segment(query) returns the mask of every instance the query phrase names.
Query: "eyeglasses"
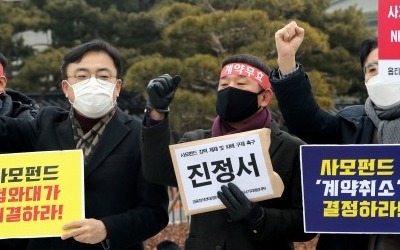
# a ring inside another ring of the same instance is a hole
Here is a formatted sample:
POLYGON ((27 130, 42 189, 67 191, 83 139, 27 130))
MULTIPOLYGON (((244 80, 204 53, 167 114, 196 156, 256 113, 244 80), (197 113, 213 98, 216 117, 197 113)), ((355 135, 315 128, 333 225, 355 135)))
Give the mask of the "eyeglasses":
MULTIPOLYGON (((110 72, 105 70, 106 71, 102 71, 96 72, 95 77, 95 78, 99 84, 103 84, 103 85, 107 83, 112 83, 113 81, 113 79, 117 79, 117 77, 116 76, 112 76, 110 72)), ((77 72, 72 76, 67 76, 67 78, 71 78, 75 79, 76 82, 81 82, 84 84, 88 83, 92 75, 89 71, 82 70, 77 72)))
POLYGON ((367 74, 370 75, 377 75, 378 73, 378 62, 373 62, 366 64, 364 67, 364 74, 367 75, 367 74))

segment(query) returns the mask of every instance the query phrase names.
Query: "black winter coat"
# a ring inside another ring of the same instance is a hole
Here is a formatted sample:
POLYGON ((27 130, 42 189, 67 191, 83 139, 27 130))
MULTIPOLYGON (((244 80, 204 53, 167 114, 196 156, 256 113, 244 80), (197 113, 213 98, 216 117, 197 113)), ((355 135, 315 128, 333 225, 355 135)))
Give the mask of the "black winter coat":
MULTIPOLYGON (((111 250, 144 250, 143 241, 156 234, 166 226, 169 220, 167 210, 169 197, 166 188, 167 187, 150 183, 144 179, 142 172, 139 140, 140 136, 140 122, 125 113, 118 108, 114 115, 108 123, 93 152, 86 160, 84 168, 85 214, 86 218, 94 218, 102 221, 106 228, 111 250)), ((0 117, 0 151, 17 152, 47 151, 76 149, 71 122, 69 115, 69 111, 55 107, 44 107, 35 119, 31 121, 6 117, 0 117)), ((59 237, 29 239, 28 250, 103 250, 102 244, 84 244, 71 239, 63 240, 59 237)))
MULTIPOLYGON (((285 187, 283 195, 279 198, 257 202, 263 207, 266 214, 264 231, 257 235, 246 225, 240 222, 231 222, 225 209, 192 215, 191 219, 189 236, 185 243, 185 249, 190 250, 245 250, 284 250, 293 249, 293 241, 307 241, 312 239, 316 234, 305 234, 303 226, 301 181, 299 155, 299 148, 304 142, 280 130, 275 122, 272 122, 270 127, 271 131, 271 144, 269 150, 274 171, 278 173, 282 179, 285 187)), ((143 171, 145 178, 156 183, 177 186, 177 183, 168 146, 170 137, 169 122, 168 118, 155 126, 142 128, 142 145, 143 171)), ((180 142, 184 142, 211 137, 210 130, 196 130, 185 134, 180 142)))

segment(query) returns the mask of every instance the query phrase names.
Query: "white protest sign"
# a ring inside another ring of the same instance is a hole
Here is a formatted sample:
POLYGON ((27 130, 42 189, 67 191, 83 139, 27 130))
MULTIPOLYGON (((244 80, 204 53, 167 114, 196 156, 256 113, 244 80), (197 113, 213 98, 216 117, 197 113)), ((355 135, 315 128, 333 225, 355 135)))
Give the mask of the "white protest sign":
POLYGON ((400 70, 400 5, 398 0, 379 0, 378 11, 378 33, 379 55, 379 78, 386 82, 399 82, 400 70))
POLYGON ((217 192, 221 190, 221 186, 231 182, 237 185, 251 201, 257 201, 280 197, 283 191, 283 183, 281 179, 273 170, 272 165, 268 151, 270 143, 270 130, 266 128, 256 130, 223 136, 172 145, 170 146, 170 150, 185 212, 187 215, 222 209, 226 208, 217 196, 217 192))

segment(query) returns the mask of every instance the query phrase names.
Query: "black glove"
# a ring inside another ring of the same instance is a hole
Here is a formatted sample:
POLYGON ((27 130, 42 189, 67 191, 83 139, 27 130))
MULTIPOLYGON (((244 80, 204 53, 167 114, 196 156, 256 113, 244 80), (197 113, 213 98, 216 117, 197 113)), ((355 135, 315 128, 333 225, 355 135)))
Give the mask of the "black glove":
POLYGON ((178 85, 181 79, 180 75, 176 75, 172 77, 168 74, 164 74, 153 79, 148 83, 147 87, 148 99, 146 104, 146 108, 152 109, 156 109, 158 111, 162 113, 169 113, 169 106, 175 94, 178 85))
POLYGON ((226 207, 229 217, 234 221, 242 221, 254 228, 256 226, 264 219, 264 211, 260 205, 256 203, 250 202, 244 194, 236 185, 232 183, 228 183, 228 187, 224 185, 221 187, 222 193, 221 191, 217 192, 219 198, 226 207))

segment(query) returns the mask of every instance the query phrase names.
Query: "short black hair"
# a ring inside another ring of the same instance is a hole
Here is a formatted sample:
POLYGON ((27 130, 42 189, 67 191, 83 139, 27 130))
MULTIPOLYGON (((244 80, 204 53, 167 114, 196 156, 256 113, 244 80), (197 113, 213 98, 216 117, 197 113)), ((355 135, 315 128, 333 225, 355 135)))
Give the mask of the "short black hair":
POLYGON ((118 50, 109 43, 102 39, 94 39, 94 40, 87 42, 76 47, 69 51, 64 57, 60 68, 61 72, 62 79, 67 79, 67 72, 66 72, 68 65, 75 62, 79 62, 86 53, 93 51, 103 51, 109 55, 112 59, 114 63, 117 70, 117 78, 122 78, 122 64, 120 56, 118 50))
POLYGON ((377 38, 370 38, 363 40, 361 44, 360 55, 359 53, 361 68, 364 68, 366 59, 372 50, 373 50, 378 47, 378 42, 377 38))
POLYGON ((252 55, 248 54, 235 54, 237 55, 233 55, 227 58, 222 62, 222 66, 221 69, 226 65, 232 63, 242 63, 250 65, 262 71, 268 76, 271 70, 270 69, 265 63, 258 58, 252 55))
POLYGON ((0 52, 0 63, 3 67, 3 73, 5 74, 7 66, 8 66, 8 61, 6 57, 0 52))

